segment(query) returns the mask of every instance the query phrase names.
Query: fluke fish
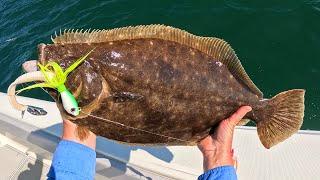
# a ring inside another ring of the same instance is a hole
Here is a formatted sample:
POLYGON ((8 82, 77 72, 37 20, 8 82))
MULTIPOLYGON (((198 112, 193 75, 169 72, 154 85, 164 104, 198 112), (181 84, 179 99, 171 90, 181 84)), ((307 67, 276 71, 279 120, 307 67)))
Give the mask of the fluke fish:
MULTIPOLYGON (((194 145, 209 133, 210 129, 222 120, 228 117, 241 106, 250 105, 253 109, 240 123, 245 124, 250 120, 256 123, 259 138, 265 147, 269 148, 286 139, 299 130, 303 122, 304 110, 304 89, 296 89, 282 92, 270 99, 264 99, 262 93, 248 76, 231 46, 223 40, 218 38, 197 36, 176 28, 162 25, 147 25, 145 26, 126 27, 107 30, 97 30, 87 31, 67 30, 52 38, 53 44, 42 44, 38 45, 39 53, 39 63, 43 65, 53 62, 66 69, 78 59, 94 49, 79 66, 70 73, 66 80, 65 85, 71 92, 81 108, 80 114, 76 116, 71 115, 64 110, 58 91, 49 88, 50 95, 55 99, 63 117, 70 120, 79 125, 78 136, 85 137, 86 128, 101 136, 124 143, 151 145, 163 144, 168 145, 194 145)), ((9 96, 15 108, 20 104, 15 101, 14 96, 9 96)), ((29 77, 28 81, 40 81, 29 77)))

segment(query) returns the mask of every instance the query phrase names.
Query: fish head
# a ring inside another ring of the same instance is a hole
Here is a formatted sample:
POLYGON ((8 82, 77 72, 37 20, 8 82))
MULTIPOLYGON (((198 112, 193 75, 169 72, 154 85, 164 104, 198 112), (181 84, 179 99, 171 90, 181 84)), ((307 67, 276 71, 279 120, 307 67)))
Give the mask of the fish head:
MULTIPOLYGON (((62 101, 60 97, 61 95, 56 90, 52 89, 48 89, 50 95, 55 99, 61 114, 64 118, 74 120, 81 118, 85 116, 95 110, 99 109, 102 99, 108 96, 108 85, 106 81, 100 73, 100 67, 98 63, 92 57, 93 52, 76 68, 71 72, 69 74, 65 83, 66 88, 68 89, 75 98, 81 110, 79 115, 75 116, 72 116, 63 109, 62 101)), ((45 65, 49 62, 55 62, 62 67, 64 71, 74 63, 78 59, 86 55, 89 51, 93 49, 92 47, 85 48, 79 44, 79 46, 58 44, 52 44, 46 45, 41 43, 38 48, 39 48, 39 58, 38 62, 43 65, 45 65)), ((34 63, 28 62, 33 66, 34 63)))

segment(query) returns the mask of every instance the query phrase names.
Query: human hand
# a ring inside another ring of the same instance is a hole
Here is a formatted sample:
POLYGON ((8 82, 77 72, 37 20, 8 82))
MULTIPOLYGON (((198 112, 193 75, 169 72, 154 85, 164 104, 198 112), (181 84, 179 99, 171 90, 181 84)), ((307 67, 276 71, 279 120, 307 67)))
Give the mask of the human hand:
POLYGON ((68 120, 63 120, 63 132, 62 139, 76 142, 84 145, 89 147, 93 149, 95 149, 96 145, 96 136, 93 132, 89 131, 88 137, 84 139, 80 139, 77 135, 76 131, 77 129, 77 125, 72 122, 68 120))
POLYGON ((249 106, 242 106, 232 115, 228 118, 220 122, 219 126, 215 130, 214 134, 209 135, 198 143, 198 147, 203 155, 203 167, 204 171, 215 168, 221 166, 229 165, 234 166, 235 164, 233 157, 233 153, 232 144, 234 128, 238 123, 245 115, 253 109, 249 106))

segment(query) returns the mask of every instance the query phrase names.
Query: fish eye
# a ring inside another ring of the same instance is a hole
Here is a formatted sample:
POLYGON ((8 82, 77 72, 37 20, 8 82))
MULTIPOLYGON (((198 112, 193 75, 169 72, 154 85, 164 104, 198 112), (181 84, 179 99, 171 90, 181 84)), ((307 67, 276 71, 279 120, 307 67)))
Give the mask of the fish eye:
POLYGON ((71 108, 71 112, 75 112, 76 109, 75 108, 71 108))

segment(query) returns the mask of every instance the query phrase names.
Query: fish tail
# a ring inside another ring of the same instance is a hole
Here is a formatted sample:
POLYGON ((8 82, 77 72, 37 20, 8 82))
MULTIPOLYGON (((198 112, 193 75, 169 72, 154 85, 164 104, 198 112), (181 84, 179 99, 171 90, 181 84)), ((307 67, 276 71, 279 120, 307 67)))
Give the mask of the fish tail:
POLYGON ((305 90, 299 89, 296 89, 287 91, 278 94, 271 99, 267 101, 266 105, 258 114, 256 122, 257 122, 257 129, 259 138, 262 144, 268 149, 277 144, 283 141, 288 138, 299 130, 303 122, 304 112, 304 100, 305 90))

